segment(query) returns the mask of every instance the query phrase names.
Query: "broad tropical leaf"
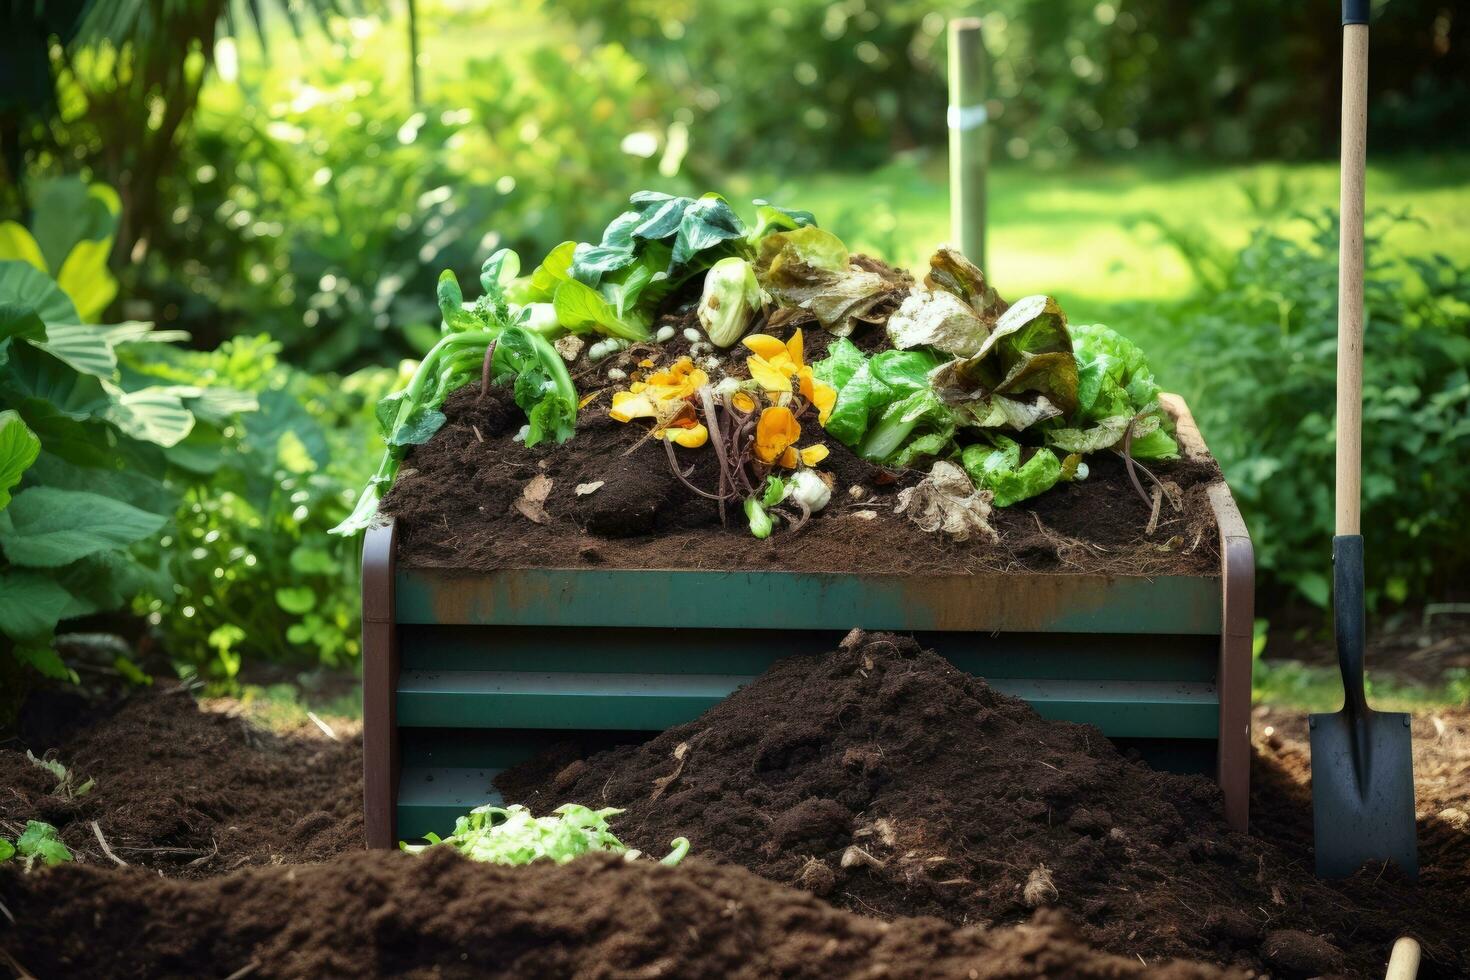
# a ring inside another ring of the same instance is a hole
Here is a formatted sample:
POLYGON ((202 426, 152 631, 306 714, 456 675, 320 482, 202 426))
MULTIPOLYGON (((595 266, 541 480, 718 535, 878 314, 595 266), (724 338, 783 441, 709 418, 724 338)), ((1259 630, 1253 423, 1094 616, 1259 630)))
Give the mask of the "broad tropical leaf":
POLYGON ((13 564, 27 567, 57 568, 101 551, 128 546, 158 532, 167 521, 165 517, 147 512, 112 498, 89 492, 63 490, 50 487, 30 487, 16 495, 7 510, 0 512, 0 549, 13 564))

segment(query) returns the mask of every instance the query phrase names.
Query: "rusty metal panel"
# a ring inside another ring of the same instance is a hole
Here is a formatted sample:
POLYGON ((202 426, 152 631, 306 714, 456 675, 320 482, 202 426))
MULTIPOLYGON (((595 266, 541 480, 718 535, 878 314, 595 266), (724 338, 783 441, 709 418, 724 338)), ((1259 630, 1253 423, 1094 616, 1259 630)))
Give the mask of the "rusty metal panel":
POLYGON ((469 575, 419 568, 398 569, 396 619, 406 624, 671 628, 679 627, 844 630, 857 626, 869 629, 1116 633, 1219 634, 1221 586, 1217 576, 1120 576, 1041 573, 928 575, 787 572, 572 569, 509 569, 469 575), (719 601, 699 603, 696 620, 690 610, 689 596, 716 596, 719 601))

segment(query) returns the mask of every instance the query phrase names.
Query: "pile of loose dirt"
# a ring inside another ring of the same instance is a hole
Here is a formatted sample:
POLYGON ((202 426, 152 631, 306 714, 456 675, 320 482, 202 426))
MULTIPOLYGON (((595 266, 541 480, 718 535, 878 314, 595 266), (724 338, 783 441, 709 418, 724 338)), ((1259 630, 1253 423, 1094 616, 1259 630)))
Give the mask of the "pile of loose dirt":
POLYGON ((499 784, 508 799, 541 810, 569 801, 626 807, 616 829, 631 844, 660 854, 673 836, 689 836, 696 854, 744 866, 775 881, 803 886, 842 908, 886 917, 930 913, 957 924, 997 925, 1025 921, 1036 907, 1062 907, 1077 915, 1085 938, 1121 955, 1200 958, 1280 976, 1372 975, 1399 933, 1412 932, 1426 944, 1426 977, 1470 974, 1461 932, 1470 910, 1463 893, 1408 885, 1393 871, 1373 872, 1344 891, 1316 882, 1303 856, 1227 830, 1219 817, 1218 789, 1206 779, 1163 774, 1126 758, 1092 727, 1044 721, 1022 701, 1004 696, 904 637, 853 633, 834 654, 786 659, 698 719, 640 745, 616 748, 584 760, 531 763, 502 775, 499 784))
MULTIPOLYGON (((836 479, 831 504, 796 534, 779 531, 763 542, 751 537, 739 512, 722 527, 717 504, 694 493, 674 476, 661 442, 645 439, 647 426, 614 422, 606 413, 612 390, 600 374, 578 378, 579 392, 596 394, 580 414, 576 434, 564 445, 542 444, 530 449, 512 439, 525 420, 506 388, 492 388, 482 400, 477 384, 457 391, 443 406, 447 421, 429 442, 411 449, 381 510, 399 522, 399 559, 408 565, 476 570, 516 567, 710 568, 827 571, 881 570, 920 573, 994 569, 1152 574, 1209 574, 1218 568, 1217 535, 1206 489, 1222 478, 1213 459, 1150 462, 1151 472, 1181 488, 1184 509, 1176 515, 1167 504, 1150 534, 1151 509, 1137 494, 1122 459, 1108 452, 1092 456, 1088 480, 1059 486, 1036 498, 990 514, 999 540, 955 543, 942 535, 924 533, 893 512, 897 491, 919 479, 920 473, 889 473, 865 461, 814 425, 806 425, 802 445, 821 441, 831 453, 821 467, 836 479), (515 506, 532 479, 552 481, 539 523, 515 506), (595 491, 579 494, 576 488, 593 484, 595 491)), ((694 485, 711 489, 718 483, 714 451, 678 449, 676 453, 694 485)), ((635 347, 625 356, 628 368, 650 352, 635 347)), ((665 361, 681 353, 678 344, 660 350, 665 361)))
POLYGON ((249 865, 310 862, 363 847, 361 742, 355 730, 343 730, 337 743, 312 726, 282 736, 259 728, 235 710, 204 710, 184 691, 135 695, 112 714, 47 753, 70 769, 75 787, 92 778, 96 787, 76 798, 57 792, 56 780, 18 751, 0 750, 0 822, 13 836, 27 819, 41 820, 57 826, 70 849, 95 862, 108 864, 92 826, 94 821, 116 856, 125 862, 175 875, 203 876, 249 865))
POLYGON ((676 870, 596 854, 567 864, 509 868, 474 864, 445 849, 418 857, 395 853, 357 853, 325 866, 255 869, 203 882, 175 882, 142 872, 70 867, 31 877, 0 873, 0 896, 17 918, 9 931, 0 921, 0 945, 36 976, 145 977, 247 976, 256 977, 668 977, 1069 978, 1105 980, 1147 976, 1192 980, 1225 976, 1212 968, 1188 964, 1153 965, 1096 952, 1075 937, 1056 915, 1043 915, 1026 926, 996 931, 955 930, 935 919, 909 919, 887 924, 834 909, 808 894, 771 883, 739 869, 692 860, 676 870))

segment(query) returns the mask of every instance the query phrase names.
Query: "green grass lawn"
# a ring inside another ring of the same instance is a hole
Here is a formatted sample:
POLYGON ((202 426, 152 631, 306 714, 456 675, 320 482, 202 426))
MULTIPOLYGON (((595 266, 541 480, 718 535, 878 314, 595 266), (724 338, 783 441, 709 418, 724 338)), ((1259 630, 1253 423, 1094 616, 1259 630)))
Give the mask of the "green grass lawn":
MULTIPOLYGON (((1011 164, 991 173, 988 273, 1004 294, 1015 295, 1046 291, 1058 296, 1075 320, 1098 319, 1121 302, 1178 300, 1194 287, 1188 267, 1147 220, 1154 217, 1217 234, 1225 243, 1243 245, 1264 219, 1336 206, 1338 189, 1336 163, 1262 163, 1220 167, 1168 161, 1082 165, 1049 173, 1011 164)), ((732 179, 732 194, 760 193, 814 211, 819 219, 857 247, 870 248, 909 268, 922 268, 934 245, 949 238, 948 200, 942 154, 924 163, 896 164, 874 174, 732 179)), ((1470 160, 1463 156, 1381 159, 1371 164, 1368 181, 1368 207, 1410 211, 1422 224, 1402 224, 1387 240, 1399 255, 1440 251, 1466 261, 1470 254, 1470 160)))
MULTIPOLYGON (((1057 171, 1038 171, 1017 165, 1000 166, 991 174, 987 272, 1001 293, 1012 298, 1042 291, 1057 296, 1073 322, 1105 322, 1143 345, 1164 384, 1192 395, 1168 365, 1188 362, 1188 334, 1173 327, 1168 317, 1137 317, 1138 304, 1169 304, 1185 298, 1196 286, 1190 269, 1153 220, 1204 233, 1227 246, 1244 246, 1255 229, 1270 222, 1281 234, 1307 234, 1307 223, 1289 221, 1292 214, 1337 208, 1338 178, 1335 162, 1261 163, 1224 166, 1158 159, 1135 162, 1088 163, 1057 171)), ((872 174, 820 174, 798 177, 740 175, 726 182, 727 192, 735 199, 761 195, 808 210, 857 249, 869 250, 916 271, 923 270, 935 245, 950 239, 943 152, 921 161, 900 162, 872 174)), ((1368 176, 1368 207, 1409 213, 1413 220, 1397 223, 1384 240, 1394 259, 1443 251, 1464 265, 1470 258, 1470 156, 1452 155, 1375 159, 1368 176)))

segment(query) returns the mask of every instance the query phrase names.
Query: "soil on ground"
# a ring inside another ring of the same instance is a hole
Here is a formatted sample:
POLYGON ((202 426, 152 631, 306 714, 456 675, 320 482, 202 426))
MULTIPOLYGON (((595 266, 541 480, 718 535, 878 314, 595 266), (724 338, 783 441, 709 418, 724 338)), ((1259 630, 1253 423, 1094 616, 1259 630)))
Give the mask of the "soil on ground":
POLYGON ((248 866, 315 861, 363 846, 361 738, 356 723, 340 724, 336 742, 312 725, 284 735, 265 730, 248 721, 235 701, 197 703, 186 690, 177 689, 132 697, 117 710, 58 744, 37 744, 31 754, 60 762, 70 771, 72 793, 90 779, 95 785, 82 796, 59 791, 56 778, 19 751, 0 748, 0 832, 13 839, 30 819, 56 825, 69 848, 97 863, 109 864, 98 837, 126 864, 193 878, 248 866))
MULTIPOLYGON (((1462 932, 1470 917, 1461 851, 1426 849, 1423 882, 1412 886, 1394 868, 1370 868, 1338 887, 1314 879, 1307 841, 1232 834, 1221 821, 1218 789, 1205 778, 1165 774, 1124 756, 1093 727, 1045 721, 1021 700, 1004 696, 904 637, 854 632, 834 655, 788 658, 697 720, 638 745, 618 747, 580 760, 555 752, 500 776, 506 798, 542 811, 568 801, 627 808, 617 827, 629 844, 662 854, 673 836, 688 836, 699 855, 744 866, 772 880, 807 888, 840 907, 876 916, 935 915, 957 924, 999 925, 1022 922, 1041 906, 1067 909, 1087 939, 1119 954, 1203 959, 1278 976, 1375 975, 1396 936, 1408 931, 1422 939, 1428 961, 1421 976, 1470 976, 1462 932)), ((1276 808, 1258 804, 1256 826, 1278 822, 1276 808)), ((1286 805, 1303 814, 1299 785, 1286 805)))
MULTIPOLYGON (((942 534, 924 533, 894 511, 898 491, 921 478, 919 471, 886 471, 862 459, 811 421, 804 423, 801 446, 821 442, 831 453, 819 468, 834 477, 832 502, 795 533, 781 526, 764 542, 750 535, 736 507, 722 527, 718 504, 695 493, 675 476, 663 442, 646 438, 648 425, 616 422, 606 414, 615 385, 605 378, 609 367, 636 372, 638 360, 654 355, 666 364, 689 349, 683 335, 663 347, 640 345, 589 368, 572 367, 579 391, 587 398, 573 438, 563 445, 545 443, 529 448, 513 439, 525 420, 505 387, 465 387, 445 401, 445 425, 425 444, 410 449, 381 511, 399 522, 398 560, 410 565, 478 571, 510 567, 758 569, 940 573, 990 569, 1155 574, 1209 574, 1218 571, 1217 534, 1206 488, 1222 478, 1213 458, 1150 461, 1147 468, 1161 481, 1178 487, 1179 509, 1164 501, 1151 529, 1152 508, 1136 490, 1123 458, 1111 452, 1092 454, 1088 480, 1060 485, 1037 497, 990 513, 999 540, 952 541, 942 534), (534 479, 552 481, 541 512, 530 518, 517 503, 534 479)), ((708 447, 673 450, 690 483, 708 490, 718 485, 716 453, 708 447)), ((803 328, 808 362, 820 359, 830 336, 811 322, 788 321, 764 329, 783 339, 803 328)), ((882 327, 871 326, 854 337, 861 347, 884 346, 882 327)), ((732 374, 744 375, 743 347, 726 361, 732 374)), ((1146 474, 1136 476, 1149 493, 1154 489, 1146 474)), ((695 321, 687 315, 670 320, 683 326, 695 321)))
MULTIPOLYGON (((599 803, 607 792, 631 805, 615 826, 625 839, 662 855, 675 831, 694 838, 694 855, 676 870, 590 858, 564 867, 490 868, 441 851, 423 856, 362 852, 360 731, 332 719, 337 742, 312 725, 268 733, 229 701, 194 702, 186 691, 140 695, 21 747, 58 759, 96 788, 71 801, 20 750, 0 753, 0 834, 12 838, 28 819, 52 821, 75 852, 75 863, 25 875, 14 862, 0 867, 0 976, 177 977, 460 976, 1211 977, 1212 968, 1160 964, 1160 950, 1279 977, 1380 977, 1389 945, 1402 929, 1425 943, 1424 978, 1470 976, 1463 944, 1470 842, 1470 708, 1415 719, 1422 878, 1412 887, 1380 868, 1330 888, 1311 879, 1310 820, 1302 715, 1258 712, 1251 840, 1219 826, 1213 789, 1205 780, 1159 775, 1117 753, 1092 729, 1040 722, 1029 710, 892 637, 871 636, 829 657, 794 658, 698 721, 640 748, 554 767, 545 796, 599 803)), ((539 789, 519 772, 527 796, 539 789)))
POLYGON ((1041 914, 1034 923, 1004 931, 954 930, 939 920, 916 918, 886 923, 835 909, 808 893, 774 884, 741 869, 692 859, 678 869, 595 854, 566 864, 513 868, 479 865, 443 849, 420 857, 397 853, 353 853, 325 866, 256 869, 204 882, 175 882, 140 872, 69 866, 31 880, 0 876, 0 893, 26 926, 0 938, 16 961, 40 976, 143 977, 239 976, 270 977, 761 978, 1069 978, 1103 980, 1148 976, 1195 980, 1225 976, 1216 969, 1182 963, 1149 968, 1138 961, 1102 954, 1075 938, 1059 916, 1041 914))

